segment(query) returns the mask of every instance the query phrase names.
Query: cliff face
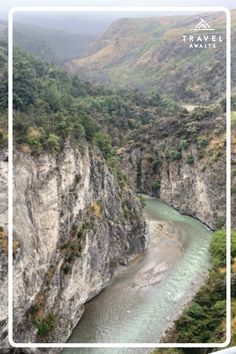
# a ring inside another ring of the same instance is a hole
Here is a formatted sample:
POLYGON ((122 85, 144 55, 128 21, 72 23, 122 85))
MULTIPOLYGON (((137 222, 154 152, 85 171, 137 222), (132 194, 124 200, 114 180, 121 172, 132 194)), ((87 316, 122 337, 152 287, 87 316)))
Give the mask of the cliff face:
MULTIPOLYGON (((225 194, 225 186, 226 182, 225 177, 225 160, 222 158, 208 167, 202 160, 201 162, 197 161, 190 166, 185 159, 179 163, 166 164, 161 175, 160 198, 180 211, 181 213, 193 216, 201 221, 213 229, 216 229, 224 224, 225 220, 225 207, 226 203, 225 194)), ((193 152, 194 158, 196 156, 193 152)))
MULTIPOLYGON (((14 338, 15 342, 40 341, 65 341, 82 315, 84 303, 96 295, 108 284, 119 265, 126 264, 130 257, 145 248, 145 226, 140 203, 129 188, 120 189, 113 175, 106 165, 98 150, 89 148, 86 143, 82 151, 66 143, 63 151, 55 156, 48 154, 34 156, 27 153, 17 152, 14 158, 14 303, 14 338)), ((6 189, 7 161, 2 161, 1 180, 4 192, 6 189)), ((5 230, 7 225, 6 205, 1 205, 1 225, 5 230)), ((2 323, 6 322, 6 304, 4 304, 4 310, 1 314, 2 323)), ((6 287, 1 286, 1 296, 6 299, 6 287)), ((6 271, 1 277, 5 282, 6 271)))
POLYGON ((201 121, 182 121, 164 122, 156 129, 153 127, 144 131, 138 142, 132 140, 127 144, 125 148, 119 151, 122 168, 126 170, 130 183, 137 191, 149 194, 160 198, 177 209, 184 214, 190 215, 198 219, 213 229, 217 229, 223 225, 225 221, 226 193, 225 158, 225 135, 222 128, 224 123, 224 117, 209 117, 205 116, 201 121), (198 126, 198 131, 187 135, 188 140, 185 139, 185 134, 182 130, 189 126, 192 127, 198 126), (179 127, 181 127, 181 138, 175 137, 178 135, 179 127))

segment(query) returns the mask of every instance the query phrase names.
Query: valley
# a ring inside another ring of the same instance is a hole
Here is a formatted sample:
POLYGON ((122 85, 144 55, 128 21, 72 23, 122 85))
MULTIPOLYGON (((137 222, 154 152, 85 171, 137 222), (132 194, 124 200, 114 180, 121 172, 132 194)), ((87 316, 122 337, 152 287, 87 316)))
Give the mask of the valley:
MULTIPOLYGON (((168 341, 175 342, 220 341, 225 335, 225 213, 226 207, 225 184, 226 139, 225 134, 225 56, 224 45, 198 51, 187 48, 180 37, 190 32, 200 17, 196 15, 144 18, 122 18, 112 23, 105 32, 96 36, 76 35, 20 24, 15 28, 14 71, 14 186, 14 338, 16 342, 151 342, 168 341), (207 292, 210 300, 205 302, 207 292), (206 329, 211 326, 212 334, 206 329)), ((2 40, 0 47, 1 68, 0 73, 0 186, 2 193, 0 208, 1 299, 3 304, 0 319, 0 340, 7 353, 33 353, 27 349, 17 351, 8 347, 7 330, 7 182, 8 162, 7 139, 7 44, 2 40)), ((214 28, 224 42, 224 19, 222 14, 209 14, 204 17, 214 28)), ((235 198, 235 154, 232 155, 233 201, 235 198)), ((91 353, 96 351, 81 349, 65 349, 63 353, 91 353)), ((117 349, 116 353, 131 353, 132 349, 117 349)), ((61 350, 51 348, 48 354, 58 354, 61 350)), ((232 130, 235 135, 235 118, 232 114, 232 130)), ((235 32, 235 9, 232 13, 233 28, 235 32)), ((231 257, 236 258, 234 240, 231 257)), ((232 206, 232 215, 236 215, 235 202, 232 206)), ((34 354, 42 354, 44 350, 36 349, 34 354)), ((187 349, 176 353, 191 354, 187 349)), ((235 98, 233 94, 232 105, 234 110, 235 98)), ((101 349, 99 353, 109 353, 101 349)))
MULTIPOLYGON (((83 78, 95 84, 105 85, 113 89, 136 88, 149 94, 157 90, 181 102, 188 101, 189 104, 207 104, 212 103, 221 97, 225 87, 225 78, 223 66, 225 55, 218 40, 225 41, 224 13, 212 14, 206 13, 203 17, 214 29, 214 41, 208 40, 212 35, 211 31, 204 36, 208 35, 207 42, 212 47, 205 50, 189 48, 189 42, 186 38, 200 38, 192 30, 199 21, 199 15, 167 17, 156 17, 143 19, 133 18, 124 18, 112 23, 108 29, 94 41, 87 55, 69 62, 65 66, 70 73, 78 73, 83 78)), ((233 36, 235 36, 236 11, 231 11, 233 36)), ((232 87, 235 87, 235 61, 232 59, 232 87)), ((235 49, 233 45, 232 58, 235 59, 235 49)))

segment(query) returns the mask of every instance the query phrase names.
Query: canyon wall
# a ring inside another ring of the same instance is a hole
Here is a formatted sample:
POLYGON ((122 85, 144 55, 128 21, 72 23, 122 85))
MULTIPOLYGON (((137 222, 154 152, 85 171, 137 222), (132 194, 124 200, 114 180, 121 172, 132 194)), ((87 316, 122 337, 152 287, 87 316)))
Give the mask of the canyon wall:
MULTIPOLYGON (((37 341, 42 342, 62 342, 66 340, 82 315, 85 302, 98 294, 107 285, 119 267, 126 264, 131 257, 145 248, 145 223, 140 202, 128 187, 120 188, 115 178, 97 148, 89 148, 86 142, 80 150, 66 143, 62 152, 53 155, 48 153, 36 155, 16 151, 14 158, 14 341, 19 342, 37 341)), ((7 306, 7 276, 6 264, 7 242, 7 155, 2 153, 0 178, 2 195, 1 212, 1 241, 4 245, 1 257, 2 263, 1 279, 2 283, 0 297, 4 300, 2 304, 1 319, 2 328, 1 339, 5 347, 8 347, 6 338, 7 306)))
POLYGON ((222 129, 225 117, 216 117, 213 119, 205 116, 200 123, 202 126, 199 130, 198 135, 188 134, 186 140, 184 134, 179 138, 175 138, 178 132, 179 126, 186 128, 189 124, 200 124, 197 122, 188 122, 184 125, 181 121, 174 121, 168 125, 168 121, 163 123, 157 127, 143 133, 143 138, 140 136, 138 141, 131 140, 119 153, 121 164, 127 175, 130 183, 137 192, 145 193, 159 198, 175 208, 181 213, 195 217, 214 230, 223 226, 225 222, 226 194, 226 173, 225 134, 222 129), (207 131, 204 130, 207 125, 207 131))

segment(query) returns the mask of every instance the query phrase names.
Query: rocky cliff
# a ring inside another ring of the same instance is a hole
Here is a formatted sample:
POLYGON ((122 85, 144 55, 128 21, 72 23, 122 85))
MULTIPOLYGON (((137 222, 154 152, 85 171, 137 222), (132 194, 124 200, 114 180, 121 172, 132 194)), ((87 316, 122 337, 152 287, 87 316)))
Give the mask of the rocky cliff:
POLYGON ((137 191, 158 197, 174 207, 184 214, 190 215, 198 219, 214 230, 225 224, 226 189, 225 164, 225 116, 217 110, 207 113, 198 108, 189 115, 176 118, 164 118, 144 129, 140 132, 133 132, 128 136, 126 147, 119 150, 119 154, 122 168, 126 170, 130 183, 137 191))
MULTIPOLYGON (((67 142, 62 151, 53 155, 48 153, 36 155, 21 152, 17 152, 14 157, 14 319, 14 340, 18 342, 39 341, 55 341, 62 342, 66 340, 82 315, 85 302, 98 294, 109 282, 120 265, 125 265, 132 256, 145 248, 145 224, 142 214, 140 202, 128 187, 121 189, 98 149, 89 147, 85 142, 83 149, 74 148, 67 142)), ((1 163, 1 192, 3 190, 1 208, 1 242, 2 268, 1 279, 3 283, 1 290, 1 298, 6 302, 2 302, 1 320, 2 328, 1 339, 7 347, 6 334, 7 298, 6 259, 7 244, 6 240, 7 218, 7 157, 3 153, 1 163)))

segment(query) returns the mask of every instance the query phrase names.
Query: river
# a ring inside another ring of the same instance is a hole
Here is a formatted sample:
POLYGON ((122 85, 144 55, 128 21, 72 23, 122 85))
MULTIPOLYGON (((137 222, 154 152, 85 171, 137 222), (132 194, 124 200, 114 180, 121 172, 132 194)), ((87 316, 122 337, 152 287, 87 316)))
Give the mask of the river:
MULTIPOLYGON (((179 214, 176 210, 161 201, 154 198, 145 197, 146 206, 144 210, 149 230, 149 244, 147 249, 136 257, 118 274, 107 288, 91 301, 86 304, 84 314, 79 323, 75 328, 68 342, 88 342, 93 343, 97 342, 130 343, 139 342, 144 343, 151 342, 155 343, 159 342, 164 333, 174 321, 182 312, 187 303, 191 300, 203 282, 210 265, 210 260, 208 249, 211 238, 211 233, 206 226, 193 218, 179 214)), ((112 349, 70 349, 63 350, 63 354, 109 354, 148 353, 151 349, 130 349, 124 348, 112 349)))

